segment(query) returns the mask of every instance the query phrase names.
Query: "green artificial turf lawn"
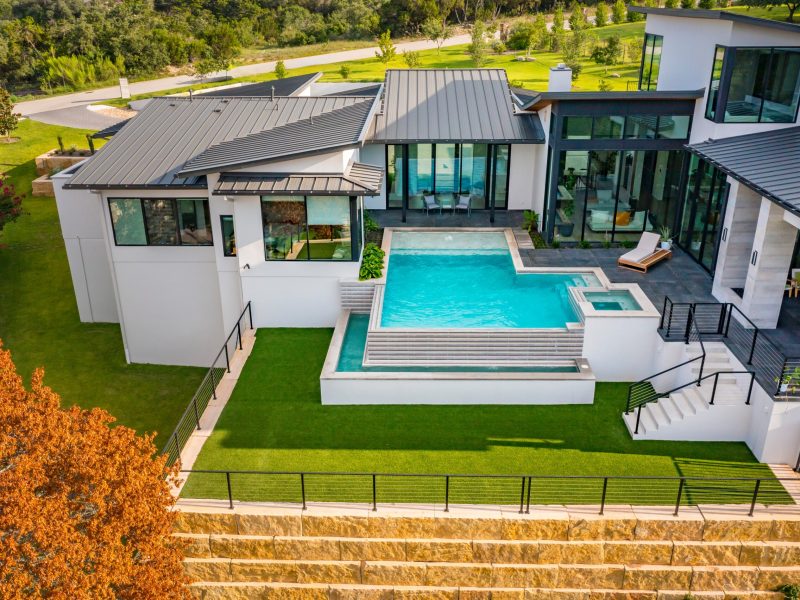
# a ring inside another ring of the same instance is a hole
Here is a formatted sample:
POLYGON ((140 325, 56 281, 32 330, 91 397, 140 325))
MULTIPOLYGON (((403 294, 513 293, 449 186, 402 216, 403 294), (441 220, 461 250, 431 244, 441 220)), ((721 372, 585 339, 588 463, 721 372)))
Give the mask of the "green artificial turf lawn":
MULTIPOLYGON (((320 405, 319 376, 331 336, 330 329, 259 329, 255 348, 215 429, 193 469, 409 473, 743 477, 772 477, 767 465, 758 464, 744 443, 633 442, 621 420, 628 386, 620 383, 598 384, 595 404, 575 406, 324 406, 320 405)), ((299 477, 232 475, 233 496, 242 500, 299 500, 299 477)), ((451 484, 451 501, 519 503, 520 478, 490 481, 453 480, 451 484)), ((371 477, 329 478, 306 476, 308 499, 370 501, 371 477)), ((574 481, 567 484, 550 480, 534 483, 532 502, 599 503, 602 481, 574 481)), ((608 501, 674 503, 676 481, 645 486, 640 482, 611 481, 608 501)), ((434 500, 443 498, 443 480, 406 479, 412 490, 399 497, 402 480, 379 477, 379 500, 434 500)), ((226 497, 224 475, 191 475, 183 494, 190 497, 226 497)), ((688 485, 684 501, 746 501, 753 489, 750 482, 733 498, 715 486, 688 485)), ((788 499, 772 484, 764 487, 776 502, 788 499)))
POLYGON ((41 366, 46 370, 45 382, 61 395, 64 406, 76 404, 84 408, 99 407, 106 409, 123 424, 142 432, 158 432, 157 446, 164 444, 203 377, 204 369, 180 367, 126 364, 119 327, 115 324, 85 324, 80 322, 54 198, 30 198, 30 182, 36 177, 34 157, 57 146, 56 135, 62 135, 65 146, 87 147, 86 131, 48 125, 25 119, 13 135, 22 139, 15 144, 0 144, 0 172, 7 172, 19 193, 24 194, 23 207, 27 214, 0 231, 0 275, 0 339, 11 352, 20 374, 27 380, 35 368, 41 366))

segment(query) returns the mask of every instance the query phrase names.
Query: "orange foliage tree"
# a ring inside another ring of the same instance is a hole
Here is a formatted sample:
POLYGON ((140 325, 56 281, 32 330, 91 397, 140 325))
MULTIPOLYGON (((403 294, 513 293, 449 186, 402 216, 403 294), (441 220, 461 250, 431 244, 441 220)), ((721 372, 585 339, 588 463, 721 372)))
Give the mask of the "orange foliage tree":
POLYGON ((60 397, 43 384, 43 370, 35 371, 29 391, 25 389, 8 352, 0 345, 0 598, 107 599, 149 599, 186 598, 188 594, 181 566, 181 550, 171 536, 174 514, 169 509, 174 504, 169 481, 175 472, 167 472, 164 458, 156 457, 153 436, 138 436, 130 427, 109 427, 115 419, 101 409, 60 408, 60 397))

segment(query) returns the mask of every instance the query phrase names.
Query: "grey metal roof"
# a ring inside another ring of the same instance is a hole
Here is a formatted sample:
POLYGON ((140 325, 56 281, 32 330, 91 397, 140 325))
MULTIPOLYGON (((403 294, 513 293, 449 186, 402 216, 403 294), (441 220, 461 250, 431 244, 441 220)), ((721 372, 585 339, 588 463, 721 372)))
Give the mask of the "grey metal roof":
POLYGON ((213 193, 217 195, 272 195, 295 194, 370 196, 380 195, 383 170, 379 167, 354 162, 343 174, 327 173, 314 174, 306 173, 288 174, 266 173, 260 174, 222 173, 213 193))
POLYGON ((800 127, 791 127, 771 131, 708 141, 687 146, 690 151, 700 156, 756 192, 800 215, 800 132, 800 127))
POLYGON ((577 92, 572 91, 556 92, 534 92, 528 102, 522 106, 522 110, 532 110, 554 102, 571 101, 643 101, 666 100, 695 100, 704 96, 705 88, 695 90, 634 91, 599 91, 577 92))
POLYGON ((293 96, 321 77, 322 72, 314 73, 283 78, 232 87, 202 89, 194 92, 205 97, 243 97, 258 96, 262 97, 279 96, 293 96))
POLYGON ((501 69, 404 69, 387 71, 383 99, 383 111, 378 115, 373 141, 391 143, 448 141, 514 143, 544 143, 544 133, 538 116, 530 113, 516 114, 505 71, 501 69))
POLYGON ((217 172, 227 168, 249 166, 287 157, 313 153, 358 144, 363 138, 375 105, 375 98, 365 99, 361 98, 359 102, 318 115, 213 145, 188 161, 178 174, 184 176, 217 172))
MULTIPOLYGON (((205 178, 195 175, 188 177, 177 175, 185 163, 214 145, 315 117, 347 107, 365 103, 376 103, 376 98, 338 97, 243 98, 218 98, 195 96, 193 101, 186 97, 155 98, 128 124, 92 157, 65 187, 98 189, 131 188, 204 187, 205 178)), ((306 140, 316 145, 319 139, 306 140)))
POLYGON ((628 11, 637 13, 650 14, 674 17, 707 19, 718 20, 726 20, 734 22, 739 22, 757 26, 792 31, 800 34, 800 25, 784 21, 780 21, 749 16, 737 13, 720 10, 690 9, 673 9, 638 6, 631 4, 628 7, 628 11))
POLYGON ((92 138, 98 139, 99 138, 108 138, 114 135, 132 119, 130 118, 120 121, 93 134, 92 133, 92 138))
POLYGON ((378 94, 382 87, 383 83, 378 83, 374 84, 367 84, 362 87, 323 94, 327 96, 349 96, 353 95, 362 96, 373 96, 378 94))

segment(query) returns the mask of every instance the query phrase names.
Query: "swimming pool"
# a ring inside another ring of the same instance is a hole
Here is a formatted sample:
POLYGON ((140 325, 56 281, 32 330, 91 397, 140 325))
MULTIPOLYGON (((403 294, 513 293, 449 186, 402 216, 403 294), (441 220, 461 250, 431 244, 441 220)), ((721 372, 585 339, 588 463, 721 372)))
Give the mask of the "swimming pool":
POLYGON ((395 231, 393 235, 380 323, 383 328, 531 328, 564 328, 568 322, 580 322, 569 299, 568 287, 599 286, 597 278, 593 273, 517 273, 503 232, 442 232, 395 231))

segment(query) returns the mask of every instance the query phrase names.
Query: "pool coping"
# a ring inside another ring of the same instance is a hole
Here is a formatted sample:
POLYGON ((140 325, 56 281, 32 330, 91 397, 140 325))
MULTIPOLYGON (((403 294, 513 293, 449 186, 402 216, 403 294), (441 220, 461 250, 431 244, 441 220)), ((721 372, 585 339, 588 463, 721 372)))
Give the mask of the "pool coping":
MULTIPOLYGON (((423 371, 388 371, 376 372, 354 371, 338 371, 337 368, 347 327, 352 311, 345 309, 341 313, 336 323, 320 376, 321 380, 327 379, 334 380, 448 380, 452 381, 469 380, 551 380, 555 381, 572 380, 597 380, 587 359, 581 358, 574 361, 578 372, 544 372, 498 371, 494 372, 480 371, 437 371, 433 370, 423 371)), ((571 361, 553 361, 566 363, 571 361)), ((431 365, 432 370, 437 366, 431 365)))

